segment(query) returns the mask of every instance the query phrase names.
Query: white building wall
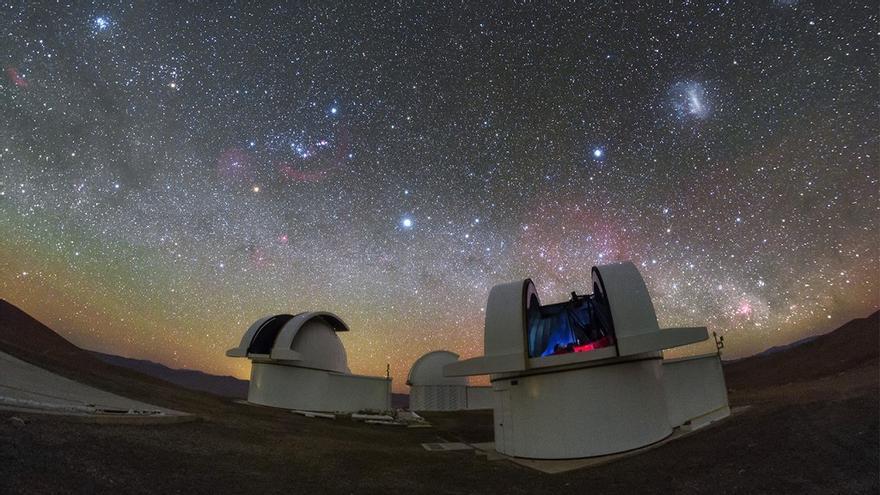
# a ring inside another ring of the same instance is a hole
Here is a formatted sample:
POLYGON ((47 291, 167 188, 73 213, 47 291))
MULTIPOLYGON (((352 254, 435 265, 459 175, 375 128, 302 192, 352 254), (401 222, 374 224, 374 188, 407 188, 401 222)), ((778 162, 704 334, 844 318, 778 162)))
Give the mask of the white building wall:
POLYGON ((415 385, 410 387, 410 410, 415 411, 448 411, 461 410, 466 408, 467 402, 466 386, 458 385, 415 385))
POLYGON ((328 378, 328 389, 333 396, 329 403, 333 410, 346 412, 367 411, 383 412, 391 410, 391 379, 379 377, 329 373, 328 378))
POLYGON ((641 447, 659 441, 671 434, 662 381, 662 365, 658 358, 609 365, 499 379, 493 381, 495 436, 496 450, 507 455, 530 458, 551 459, 581 458, 619 452, 641 447))
POLYGON ((466 408, 470 410, 487 409, 492 409, 494 406, 493 391, 491 386, 468 386, 466 389, 466 408))
POLYGON ((259 362, 252 362, 248 402, 281 408, 331 412, 386 411, 390 410, 391 380, 379 377, 343 374, 314 369, 259 362))
POLYGON ((729 415, 727 391, 720 359, 716 353, 706 355, 667 360, 663 364, 664 386, 670 421, 673 426, 679 426, 689 421, 714 413, 713 420, 729 415))

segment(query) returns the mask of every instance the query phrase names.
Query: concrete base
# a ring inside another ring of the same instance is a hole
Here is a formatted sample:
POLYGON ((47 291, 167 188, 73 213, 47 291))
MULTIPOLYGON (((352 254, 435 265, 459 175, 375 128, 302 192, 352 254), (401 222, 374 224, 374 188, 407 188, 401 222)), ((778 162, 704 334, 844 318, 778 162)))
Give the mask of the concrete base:
POLYGON ((731 416, 735 416, 747 410, 751 406, 742 406, 731 410, 725 407, 706 416, 707 421, 696 428, 687 426, 675 429, 671 435, 660 441, 644 447, 624 452, 614 454, 578 459, 545 460, 541 459, 528 459, 509 456, 500 453, 496 451, 494 442, 470 444, 476 449, 478 454, 486 455, 488 461, 506 460, 528 468, 549 474, 556 474, 575 470, 600 466, 606 464, 637 455, 662 446, 668 443, 695 433, 699 429, 731 416))
POLYGON ((352 413, 362 411, 382 412, 391 410, 391 380, 386 378, 348 374, 287 365, 253 361, 247 402, 278 408, 324 412, 352 413))
POLYGON ((515 457, 539 459, 571 459, 604 455, 636 449, 663 440, 673 432, 669 422, 662 380, 661 359, 648 358, 638 360, 538 374, 511 376, 493 380, 495 400, 494 416, 496 449, 501 453, 515 457))
POLYGON ((676 359, 663 360, 663 383, 671 426, 677 426, 689 423, 698 423, 702 417, 729 407, 725 381, 720 359, 717 353, 676 359))

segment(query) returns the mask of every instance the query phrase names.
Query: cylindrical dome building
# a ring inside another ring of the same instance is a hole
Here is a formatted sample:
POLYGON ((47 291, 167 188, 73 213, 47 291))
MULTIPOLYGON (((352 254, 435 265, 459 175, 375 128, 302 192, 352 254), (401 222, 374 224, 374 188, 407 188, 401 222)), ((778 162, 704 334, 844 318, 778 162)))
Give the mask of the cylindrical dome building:
POLYGON ((467 409, 467 377, 446 377, 443 373, 443 366, 458 361, 459 356, 449 351, 442 350, 430 352, 420 357, 412 366, 408 375, 407 384, 410 388, 409 401, 409 408, 414 411, 449 411, 467 409))
POLYGON ((248 357, 252 363, 248 401, 257 404, 299 410, 336 412, 381 411, 390 410, 391 380, 387 378, 353 375, 349 370, 346 351, 336 332, 349 331, 346 324, 336 315, 326 312, 307 312, 294 315, 284 314, 265 317, 252 324, 244 335, 238 347, 228 350, 226 355, 230 357, 248 357))
POLYGON ((412 366, 409 373, 407 383, 410 387, 409 402, 409 409, 413 411, 451 411, 473 409, 492 409, 491 387, 468 385, 467 377, 445 377, 443 370, 446 365, 458 362, 459 356, 451 351, 439 350, 427 353, 419 358, 412 366))

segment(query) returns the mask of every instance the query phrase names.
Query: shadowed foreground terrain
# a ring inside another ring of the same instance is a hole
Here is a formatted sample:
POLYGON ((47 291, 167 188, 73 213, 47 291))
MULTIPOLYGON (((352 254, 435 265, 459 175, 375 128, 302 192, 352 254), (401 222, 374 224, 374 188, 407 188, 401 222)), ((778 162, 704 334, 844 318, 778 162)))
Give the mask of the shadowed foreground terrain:
POLYGON ((489 461, 471 451, 427 452, 419 444, 444 440, 491 441, 491 411, 429 414, 436 428, 412 429, 365 425, 347 420, 310 419, 277 410, 240 405, 220 397, 190 390, 97 360, 8 303, 0 301, 0 350, 60 374, 127 397, 199 415, 200 422, 170 425, 136 426, 86 424, 57 417, 0 411, 0 493, 212 493, 245 492, 280 493, 739 493, 774 492, 805 493, 878 493, 878 314, 851 322, 834 332, 780 352, 736 361, 725 366, 732 406, 752 405, 750 409, 706 430, 612 464, 556 475, 546 475, 503 461, 489 461))

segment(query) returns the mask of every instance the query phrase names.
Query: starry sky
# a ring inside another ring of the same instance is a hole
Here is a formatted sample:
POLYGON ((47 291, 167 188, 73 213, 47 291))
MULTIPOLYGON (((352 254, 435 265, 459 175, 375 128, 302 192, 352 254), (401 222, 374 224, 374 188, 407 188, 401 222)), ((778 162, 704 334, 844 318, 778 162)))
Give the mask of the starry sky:
MULTIPOLYGON (((73 5, 25 1, 0 4, 0 106, 0 296, 30 312, 82 347, 246 378, 249 362, 224 357, 252 321, 266 314, 320 309, 336 312, 353 330, 342 336, 354 373, 384 374, 387 362, 400 392, 410 364, 424 352, 445 347, 466 357, 482 354, 483 310, 491 285, 532 276, 545 304, 566 299, 569 291, 590 292, 590 266, 628 258, 641 267, 662 325, 701 325, 726 336, 728 356, 741 356, 829 329, 880 307, 878 292, 878 11, 875 3, 786 1, 752 2, 508 3, 505 7, 456 3, 299 3, 277 6, 237 2, 77 2, 73 5)), ((709 343, 683 352, 705 352, 709 343)))

